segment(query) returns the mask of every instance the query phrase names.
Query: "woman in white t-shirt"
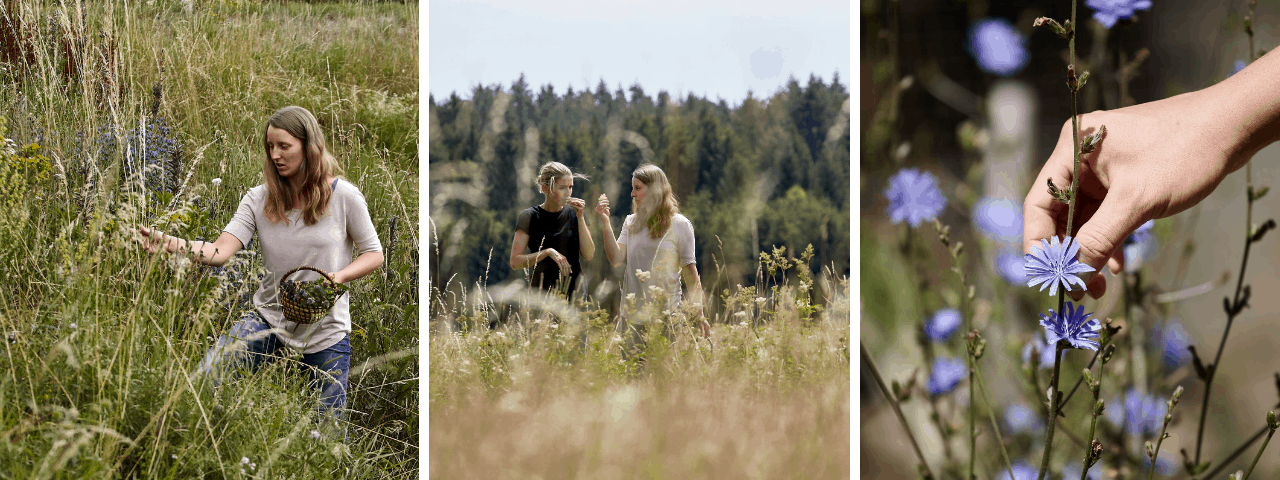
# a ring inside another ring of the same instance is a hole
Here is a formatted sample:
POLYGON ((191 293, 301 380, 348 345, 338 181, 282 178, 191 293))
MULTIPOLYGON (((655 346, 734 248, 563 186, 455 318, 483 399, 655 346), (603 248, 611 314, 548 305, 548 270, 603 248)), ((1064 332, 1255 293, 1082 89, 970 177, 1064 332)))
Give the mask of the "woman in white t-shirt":
POLYGON ((687 218, 679 213, 678 202, 664 172, 656 165, 644 164, 632 173, 633 214, 627 216, 616 241, 610 221, 608 197, 602 194, 595 210, 603 226, 603 240, 606 256, 614 267, 626 264, 622 285, 622 303, 619 309, 625 322, 642 323, 647 319, 638 316, 634 319, 628 318, 631 311, 639 312, 654 301, 662 299, 665 303, 658 312, 673 311, 686 306, 698 315, 703 336, 709 335, 709 325, 705 319, 702 287, 696 265, 693 225, 687 218), (682 273, 690 292, 689 299, 684 301, 680 286, 682 273))
MULTIPOLYGON (((349 334, 351 330, 349 293, 340 296, 327 316, 311 324, 297 324, 285 318, 276 292, 281 276, 302 265, 322 270, 335 282, 345 284, 371 273, 383 263, 382 250, 363 195, 354 185, 337 177, 343 173, 335 158, 327 151, 324 136, 315 117, 304 108, 293 106, 282 108, 269 117, 264 132, 263 184, 252 188, 244 195, 230 222, 214 242, 191 242, 143 227, 137 228, 137 239, 148 251, 189 252, 195 261, 212 266, 222 266, 257 234, 266 273, 253 298, 254 306, 220 339, 199 364, 198 372, 211 375, 216 385, 224 375, 233 374, 241 367, 253 372, 285 345, 301 351, 314 388, 320 391, 322 410, 339 417, 345 405, 351 353, 349 334)), ((303 270, 289 276, 289 280, 304 281, 321 278, 315 271, 303 270)))

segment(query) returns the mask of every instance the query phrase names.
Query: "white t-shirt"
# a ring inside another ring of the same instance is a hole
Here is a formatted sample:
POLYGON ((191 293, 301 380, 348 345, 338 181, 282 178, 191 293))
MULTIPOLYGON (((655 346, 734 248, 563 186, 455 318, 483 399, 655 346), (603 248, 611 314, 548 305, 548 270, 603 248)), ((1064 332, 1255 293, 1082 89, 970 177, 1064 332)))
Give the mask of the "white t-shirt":
MULTIPOLYGON (((285 319, 277 295, 280 276, 299 266, 308 266, 332 273, 348 266, 353 261, 353 255, 382 249, 365 200, 358 187, 339 178, 330 199, 327 212, 315 225, 306 226, 301 210, 294 209, 287 212, 288 222, 271 223, 265 216, 264 209, 267 192, 265 184, 253 187, 243 197, 234 215, 224 230, 239 239, 242 245, 248 245, 256 231, 260 242, 260 251, 267 272, 253 298, 254 305, 271 326, 281 330, 276 336, 287 345, 308 354, 321 351, 335 344, 351 332, 349 293, 339 297, 328 315, 312 324, 298 324, 285 319)), ((320 279, 320 274, 305 269, 288 277, 296 281, 320 279)))
POLYGON ((649 286, 656 286, 667 299, 664 309, 674 309, 682 298, 680 286, 680 271, 686 265, 696 263, 693 225, 687 218, 680 214, 674 215, 666 233, 658 239, 651 239, 647 225, 632 235, 630 227, 635 218, 634 214, 626 216, 617 243, 626 246, 626 270, 623 274, 621 315, 626 316, 627 295, 634 293, 637 310, 654 298, 649 286), (642 281, 637 275, 637 270, 649 273, 647 281, 642 281))

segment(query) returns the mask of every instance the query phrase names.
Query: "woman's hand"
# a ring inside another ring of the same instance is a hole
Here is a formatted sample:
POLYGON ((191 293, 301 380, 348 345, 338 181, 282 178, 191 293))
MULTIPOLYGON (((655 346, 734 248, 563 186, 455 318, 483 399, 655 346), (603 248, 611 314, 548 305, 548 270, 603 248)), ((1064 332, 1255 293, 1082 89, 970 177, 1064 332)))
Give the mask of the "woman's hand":
POLYGON ((565 256, 557 251, 553 248, 547 248, 542 251, 547 252, 547 256, 557 263, 563 276, 569 276, 571 269, 570 265, 565 256))
POLYGON ((171 242, 181 244, 180 239, 167 235, 162 232, 152 230, 144 226, 131 229, 136 235, 132 239, 142 245, 145 250, 149 253, 156 253, 162 248, 167 252, 174 251, 169 248, 171 242))
POLYGON ((594 208, 597 215, 602 221, 606 221, 609 217, 610 211, 609 199, 603 192, 598 199, 597 206, 594 208))
POLYGON ((572 207, 575 211, 576 215, 580 218, 584 218, 585 205, 585 201, 579 198, 571 197, 568 202, 568 205, 572 207))

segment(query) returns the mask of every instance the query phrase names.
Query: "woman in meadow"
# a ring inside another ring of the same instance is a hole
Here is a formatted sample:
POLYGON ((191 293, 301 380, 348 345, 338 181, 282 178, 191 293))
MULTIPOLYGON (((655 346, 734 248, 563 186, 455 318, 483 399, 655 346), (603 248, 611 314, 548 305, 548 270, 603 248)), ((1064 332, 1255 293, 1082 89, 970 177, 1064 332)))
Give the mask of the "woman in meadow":
MULTIPOLYGON (((345 405, 351 353, 350 336, 351 326, 349 293, 340 295, 327 315, 311 324, 294 323, 285 318, 277 293, 280 277, 297 267, 307 266, 322 270, 335 282, 345 284, 371 273, 383 263, 382 249, 364 197, 356 186, 338 177, 342 169, 326 147, 324 136, 315 117, 304 108, 293 106, 280 109, 269 117, 264 133, 263 184, 250 189, 241 200, 237 210, 215 242, 191 242, 140 226, 136 239, 150 252, 190 252, 194 261, 220 267, 257 234, 267 272, 253 298, 254 306, 220 339, 199 364, 199 373, 212 375, 216 385, 224 375, 243 367, 253 372, 283 345, 303 352, 302 362, 309 367, 313 388, 320 391, 322 409, 339 417, 345 405)), ((288 278, 295 281, 317 280, 320 274, 302 269, 288 278)))
POLYGON ((566 165, 552 161, 542 166, 539 173, 537 183, 545 198, 543 203, 524 210, 519 215, 510 255, 510 265, 513 270, 534 267, 530 280, 530 286, 548 291, 556 291, 573 299, 581 269, 581 259, 588 261, 593 260, 595 248, 584 214, 585 201, 571 197, 574 178, 588 179, 585 175, 572 173, 566 165))
POLYGON ((626 218, 615 242, 609 214, 609 202, 606 195, 601 195, 595 210, 603 226, 605 254, 614 267, 626 264, 622 284, 623 301, 620 310, 624 321, 640 321, 636 319, 628 320, 630 310, 638 311, 655 300, 664 299, 663 311, 674 311, 682 306, 681 275, 690 289, 690 300, 684 305, 699 315, 703 336, 709 336, 709 325, 706 321, 702 304, 703 292, 696 264, 694 230, 690 221, 679 213, 678 202, 664 172, 657 165, 643 164, 633 172, 631 186, 633 213, 626 218))

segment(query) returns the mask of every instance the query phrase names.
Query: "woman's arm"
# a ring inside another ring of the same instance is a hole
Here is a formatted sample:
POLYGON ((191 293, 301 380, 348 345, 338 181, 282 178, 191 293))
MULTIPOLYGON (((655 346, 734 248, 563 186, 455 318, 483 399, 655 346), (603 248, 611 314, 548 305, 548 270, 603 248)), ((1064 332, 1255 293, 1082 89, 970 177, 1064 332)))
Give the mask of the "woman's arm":
POLYGON ((201 241, 189 241, 144 227, 139 227, 133 231, 141 235, 133 237, 150 253, 155 253, 162 248, 169 253, 176 253, 180 251, 190 251, 193 261, 207 265, 218 267, 223 265, 239 250, 243 247, 238 238, 225 231, 212 243, 201 241))
POLYGON ((329 274, 335 283, 344 284, 370 274, 384 263, 384 256, 382 252, 378 251, 367 251, 357 256, 355 260, 346 267, 336 272, 329 274))
POLYGON ((603 237, 602 241, 607 258, 611 266, 616 267, 623 265, 626 258, 626 245, 617 243, 611 225, 611 220, 609 216, 609 204, 607 196, 602 194, 599 198, 595 211, 602 225, 602 233, 603 237))
POLYGON ((575 211, 577 218, 577 224, 579 233, 580 255, 583 261, 591 261, 594 257, 595 247, 591 232, 586 222, 585 207, 585 203, 582 199, 572 198, 569 203, 575 211))

